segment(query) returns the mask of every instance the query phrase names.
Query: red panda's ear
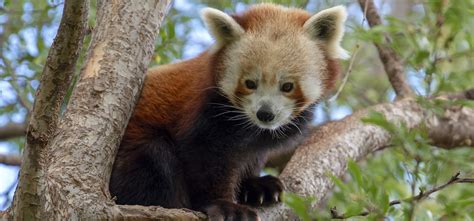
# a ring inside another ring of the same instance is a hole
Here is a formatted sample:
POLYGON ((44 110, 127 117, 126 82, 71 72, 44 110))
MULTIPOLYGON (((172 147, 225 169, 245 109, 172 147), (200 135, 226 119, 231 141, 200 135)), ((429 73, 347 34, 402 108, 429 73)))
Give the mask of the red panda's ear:
POLYGON ((311 17, 304 23, 303 27, 312 39, 322 42, 327 48, 329 56, 333 58, 345 59, 349 57, 347 51, 340 46, 340 42, 344 34, 344 23, 347 17, 347 13, 344 6, 337 6, 319 12, 311 17))
POLYGON ((201 17, 205 23, 210 33, 215 39, 218 46, 219 47, 225 44, 237 39, 245 32, 243 28, 230 16, 223 12, 216 9, 210 8, 206 8, 201 11, 201 17))

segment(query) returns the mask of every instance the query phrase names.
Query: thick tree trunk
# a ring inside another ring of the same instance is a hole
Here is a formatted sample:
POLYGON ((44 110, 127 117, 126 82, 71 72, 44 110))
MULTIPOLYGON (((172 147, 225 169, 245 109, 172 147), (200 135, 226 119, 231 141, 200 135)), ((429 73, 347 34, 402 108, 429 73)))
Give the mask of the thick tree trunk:
MULTIPOLYGON (((98 19, 87 60, 81 72, 80 79, 75 87, 69 103, 57 129, 50 129, 54 122, 46 122, 42 131, 31 129, 30 133, 41 133, 32 137, 39 138, 41 149, 28 148, 24 155, 19 185, 9 217, 14 220, 112 220, 173 219, 177 218, 188 219, 198 219, 201 214, 179 210, 165 210, 158 207, 116 206, 108 191, 108 183, 114 158, 123 133, 141 89, 147 67, 154 51, 154 41, 171 0, 147 0, 145 1, 108 1, 100 2, 97 15, 98 19), (54 136, 50 138, 42 136, 44 132, 54 136), (56 131, 53 135, 50 131, 56 131)), ((43 76, 41 83, 52 81, 48 78, 58 76, 43 76)), ((65 5, 65 13, 73 3, 68 0, 65 5)), ((70 16, 75 15, 65 14, 63 20, 70 16)), ((48 100, 39 100, 36 102, 48 102, 48 100)), ((39 115, 33 122, 44 116, 39 115)), ((65 91, 55 91, 60 94, 65 91)), ((55 104, 41 104, 47 106, 55 104)), ((32 139, 33 144, 38 142, 32 139)), ((34 108, 42 106, 38 104, 34 108)), ((45 111, 42 107, 39 111, 45 111)))
POLYGON ((13 211, 17 220, 31 220, 38 216, 40 209, 40 195, 45 191, 40 186, 43 181, 44 176, 47 166, 48 152, 47 145, 56 130, 62 104, 73 75, 82 45, 88 14, 89 1, 66 1, 64 5, 63 14, 56 38, 48 54, 48 57, 41 76, 41 82, 37 91, 33 109, 27 131, 26 142, 26 146, 22 156, 23 158, 19 178, 18 186, 15 193, 13 211))

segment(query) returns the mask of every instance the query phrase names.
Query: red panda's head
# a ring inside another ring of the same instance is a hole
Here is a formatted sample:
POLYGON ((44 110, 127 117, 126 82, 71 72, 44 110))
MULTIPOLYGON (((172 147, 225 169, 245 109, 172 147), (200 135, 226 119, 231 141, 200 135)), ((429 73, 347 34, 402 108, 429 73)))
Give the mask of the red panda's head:
POLYGON ((218 10, 209 8, 204 9, 201 14, 203 19, 216 42, 211 49, 211 53, 218 53, 220 71, 217 81, 219 88, 229 99, 234 106, 245 114, 250 121, 262 128, 271 129, 277 129, 289 123, 304 110, 322 98, 328 90, 332 88, 338 71, 336 59, 348 57, 346 51, 339 46, 344 30, 344 22, 347 16, 344 6, 339 6, 324 10, 314 15, 300 9, 288 8, 271 4, 261 4, 250 8, 242 14, 230 16, 218 10))

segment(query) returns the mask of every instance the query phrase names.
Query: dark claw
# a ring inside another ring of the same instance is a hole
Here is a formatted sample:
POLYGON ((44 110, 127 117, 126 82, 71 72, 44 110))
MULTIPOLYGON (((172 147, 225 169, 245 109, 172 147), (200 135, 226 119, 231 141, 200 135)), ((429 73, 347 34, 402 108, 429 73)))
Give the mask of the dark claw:
POLYGON ((239 197, 239 203, 254 206, 266 206, 280 202, 280 196, 284 188, 282 182, 278 178, 271 176, 266 176, 262 177, 258 177, 250 178, 242 182, 239 197))

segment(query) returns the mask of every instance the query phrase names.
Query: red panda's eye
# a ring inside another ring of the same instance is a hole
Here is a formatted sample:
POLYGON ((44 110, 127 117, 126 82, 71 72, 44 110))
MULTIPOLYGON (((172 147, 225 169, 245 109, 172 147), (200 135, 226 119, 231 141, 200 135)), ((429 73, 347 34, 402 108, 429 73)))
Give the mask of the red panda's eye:
POLYGON ((246 80, 245 83, 246 87, 249 89, 253 90, 257 88, 257 85, 255 81, 250 80, 246 80))
POLYGON ((293 83, 289 83, 288 81, 288 83, 284 83, 281 87, 281 91, 284 92, 290 92, 293 88, 293 83))

